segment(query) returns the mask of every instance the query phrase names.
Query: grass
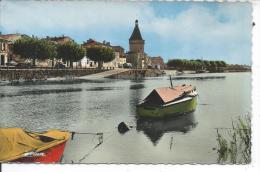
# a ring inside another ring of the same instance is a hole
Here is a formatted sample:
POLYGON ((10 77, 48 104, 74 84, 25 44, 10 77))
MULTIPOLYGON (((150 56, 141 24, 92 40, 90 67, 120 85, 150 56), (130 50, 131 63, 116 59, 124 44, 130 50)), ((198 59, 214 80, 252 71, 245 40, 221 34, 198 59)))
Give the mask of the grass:
POLYGON ((248 115, 244 118, 239 117, 236 121, 232 121, 232 128, 223 130, 217 129, 217 139, 218 147, 217 151, 218 155, 218 163, 222 163, 241 164, 247 164, 251 162, 251 121, 249 115, 248 115))

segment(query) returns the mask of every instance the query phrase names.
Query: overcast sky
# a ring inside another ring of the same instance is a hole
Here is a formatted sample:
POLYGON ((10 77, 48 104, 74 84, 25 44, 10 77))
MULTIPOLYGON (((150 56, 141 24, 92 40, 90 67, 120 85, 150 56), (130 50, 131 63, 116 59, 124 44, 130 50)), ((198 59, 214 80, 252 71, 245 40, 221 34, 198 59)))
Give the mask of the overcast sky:
POLYGON ((0 3, 0 31, 5 34, 10 33, 19 33, 38 36, 39 37, 68 35, 80 44, 90 38, 100 41, 107 40, 113 45, 122 45, 128 52, 128 40, 134 27, 135 18, 139 20, 139 27, 141 31, 143 39, 145 39, 145 52, 151 56, 161 56, 167 61, 172 58, 178 58, 218 60, 224 60, 229 63, 244 64, 251 64, 251 34, 252 8, 250 3, 223 3, 201 2, 118 2, 77 1, 75 2, 70 1, 20 1, 2 0, 0 3))

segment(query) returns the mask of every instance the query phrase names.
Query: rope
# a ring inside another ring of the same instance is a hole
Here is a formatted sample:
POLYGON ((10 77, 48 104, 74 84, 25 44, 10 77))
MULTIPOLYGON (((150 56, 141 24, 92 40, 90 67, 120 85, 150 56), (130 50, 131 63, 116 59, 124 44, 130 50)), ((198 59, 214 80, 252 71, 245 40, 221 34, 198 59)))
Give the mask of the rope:
POLYGON ((103 135, 105 133, 112 133, 110 132, 95 132, 97 133, 91 132, 73 132, 75 131, 71 132, 72 136, 71 135, 71 140, 73 140, 75 134, 79 134, 92 135, 103 135))
POLYGON ((112 137, 114 133, 113 133, 107 137, 105 138, 107 139, 103 139, 103 133, 99 138, 99 143, 93 147, 93 148, 89 150, 87 154, 86 154, 80 159, 79 159, 78 163, 80 163, 84 160, 97 148, 103 143, 105 142, 103 141, 107 141, 110 137, 111 139, 111 135, 112 137))

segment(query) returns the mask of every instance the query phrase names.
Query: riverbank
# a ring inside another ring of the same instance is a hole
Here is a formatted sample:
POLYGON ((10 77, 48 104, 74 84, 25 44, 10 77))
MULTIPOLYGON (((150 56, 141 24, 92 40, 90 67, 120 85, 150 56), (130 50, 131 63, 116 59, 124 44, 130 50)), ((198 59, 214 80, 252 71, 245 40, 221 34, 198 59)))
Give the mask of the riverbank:
POLYGON ((101 72, 107 71, 108 70, 100 69, 10 69, 1 69, 0 72, 0 81, 17 81, 22 80, 26 81, 37 80, 44 80, 56 78, 71 78, 89 75, 101 72))
POLYGON ((147 77, 157 77, 163 75, 164 73, 163 71, 156 69, 130 69, 132 70, 121 71, 123 72, 113 74, 113 75, 108 76, 105 78, 118 79, 137 79, 147 77))

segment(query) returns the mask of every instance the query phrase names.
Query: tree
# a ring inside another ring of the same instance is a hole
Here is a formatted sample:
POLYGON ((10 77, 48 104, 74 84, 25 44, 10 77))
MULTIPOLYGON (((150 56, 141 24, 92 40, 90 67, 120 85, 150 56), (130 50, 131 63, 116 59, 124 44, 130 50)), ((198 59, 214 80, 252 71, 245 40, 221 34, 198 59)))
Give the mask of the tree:
POLYGON ((180 70, 183 66, 183 60, 181 59, 172 59, 167 62, 167 66, 180 70))
POLYGON ((88 58, 96 62, 98 62, 98 67, 100 68, 102 67, 104 62, 109 62, 115 59, 115 52, 112 48, 108 47, 98 46, 91 46, 86 49, 87 55, 88 58))
POLYGON ((54 64, 54 60, 57 56, 57 52, 56 48, 57 49, 56 45, 52 42, 47 40, 40 40, 39 45, 38 59, 41 60, 51 59, 52 61, 52 68, 54 64))
POLYGON ((205 68, 209 70, 210 66, 210 62, 206 60, 204 60, 203 63, 205 67, 205 68))
POLYGON ((35 65, 35 63, 36 59, 40 60, 44 60, 50 58, 50 59, 54 59, 56 56, 56 49, 54 44, 50 42, 45 40, 41 40, 35 37, 31 38, 32 37, 22 37, 22 38, 17 40, 13 45, 12 48, 12 52, 17 55, 19 55, 22 57, 20 58, 31 59, 33 60, 33 65, 35 65))
POLYGON ((168 66, 181 71, 184 70, 199 70, 206 69, 210 71, 210 72, 223 71, 224 69, 227 65, 224 61, 213 61, 201 60, 199 59, 195 60, 177 59, 170 59, 167 64, 167 66, 168 66))
POLYGON ((59 58, 63 60, 63 61, 70 62, 70 67, 73 67, 73 62, 81 60, 84 57, 85 53, 85 49, 79 45, 74 42, 70 42, 63 44, 59 44, 57 47, 57 58, 59 58))
POLYGON ((220 61, 221 63, 221 67, 227 67, 227 66, 226 62, 222 61, 220 61))

